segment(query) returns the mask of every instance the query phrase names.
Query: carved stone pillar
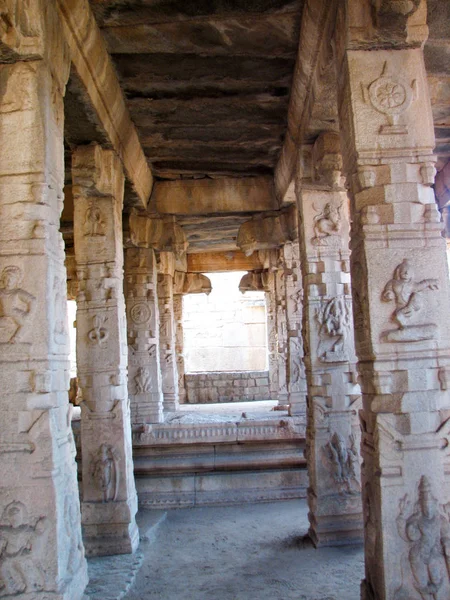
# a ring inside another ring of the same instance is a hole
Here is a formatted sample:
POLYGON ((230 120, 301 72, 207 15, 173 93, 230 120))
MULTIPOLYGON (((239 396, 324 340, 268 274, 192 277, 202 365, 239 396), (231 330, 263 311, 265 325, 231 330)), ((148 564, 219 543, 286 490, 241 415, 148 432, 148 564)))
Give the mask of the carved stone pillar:
POLYGON ((175 412, 179 405, 175 334, 174 305, 173 282, 175 270, 175 258, 173 252, 160 252, 160 257, 158 281, 158 292, 160 323, 159 327, 160 343, 160 356, 162 379, 162 383, 164 412, 175 412))
POLYGON ((132 425, 139 425, 151 423, 159 423, 163 421, 163 401, 159 349, 159 313, 157 291, 157 268, 155 255, 152 248, 127 248, 125 261, 127 322, 128 338, 128 367, 129 391, 132 425))
POLYGON ((287 317, 286 297, 285 274, 285 266, 283 248, 277 250, 278 258, 277 264, 278 268, 274 273, 274 283, 275 295, 277 339, 276 353, 277 359, 278 381, 278 398, 279 404, 284 406, 288 404, 288 368, 287 370, 288 350, 287 317))
POLYGON ((432 116, 422 50, 418 45, 426 32, 426 2, 409 3, 411 11, 403 13, 407 6, 385 2, 377 12, 392 13, 391 23, 401 22, 401 28, 383 31, 392 37, 392 49, 380 49, 375 41, 370 51, 359 49, 355 35, 361 35, 361 23, 353 23, 356 14, 346 14, 342 3, 338 24, 340 41, 337 57, 340 114, 345 168, 351 188, 352 234, 351 271, 352 275, 356 349, 363 396, 362 424, 363 484, 365 531, 365 561, 366 575, 362 590, 364 599, 388 600, 450 597, 448 562, 449 535, 448 502, 450 495, 449 445, 450 425, 450 320, 441 316, 449 313, 449 291, 446 246, 432 188, 434 177, 434 137, 432 116), (345 39, 352 43, 352 51, 344 46, 345 39))
POLYGON ((86 550, 89 555, 130 553, 136 549, 139 540, 135 517, 137 502, 133 473, 130 416, 127 380, 127 353, 123 273, 122 213, 124 178, 120 163, 113 152, 93 144, 76 149, 73 155, 72 171, 74 204, 74 232, 79 291, 77 299, 77 366, 79 383, 83 396, 81 408, 82 480, 82 520, 84 529, 86 550))
POLYGON ((287 379, 289 412, 290 416, 306 416, 306 398, 307 390, 306 377, 303 360, 302 316, 303 291, 300 265, 299 246, 298 242, 287 242, 282 249, 284 261, 284 274, 286 321, 287 337, 287 379))
POLYGON ((185 365, 183 352, 184 346, 183 317, 183 294, 174 294, 173 301, 174 309, 175 331, 175 341, 176 361, 178 380, 179 402, 184 404, 186 401, 186 392, 184 379, 185 371, 185 365))
POLYGON ((305 362, 308 386, 307 455, 310 485, 308 492, 310 535, 315 545, 330 545, 351 543, 362 541, 363 531, 359 455, 360 436, 357 409, 360 405, 360 390, 357 384, 352 319, 348 239, 349 235, 348 202, 346 193, 340 186, 340 168, 342 164, 339 153, 339 137, 334 134, 326 134, 318 138, 314 148, 314 165, 315 180, 311 183, 297 181, 297 197, 300 220, 300 249, 304 282, 304 302, 305 362))
POLYGON ((64 244, 58 230, 63 203, 64 162, 63 139, 63 95, 70 65, 64 41, 59 35, 61 27, 53 11, 48 9, 45 21, 37 3, 30 1, 24 21, 16 24, 15 12, 2 5, 2 23, 9 23, 0 32, 0 55, 3 62, 20 61, 0 66, 0 129, 2 142, 0 149, 0 410, 0 504, 1 526, 0 559, 0 595, 4 597, 64 600, 80 600, 87 582, 87 572, 81 535, 80 514, 70 407, 68 400, 69 377, 66 290, 66 271, 64 265, 64 244), (20 63, 21 55, 35 59, 20 63))
POLYGON ((278 372, 278 343, 277 318, 277 313, 275 291, 275 273, 271 269, 267 274, 267 290, 265 294, 266 304, 267 326, 268 368, 269 366, 269 379, 270 397, 274 400, 278 400, 279 385, 278 372))

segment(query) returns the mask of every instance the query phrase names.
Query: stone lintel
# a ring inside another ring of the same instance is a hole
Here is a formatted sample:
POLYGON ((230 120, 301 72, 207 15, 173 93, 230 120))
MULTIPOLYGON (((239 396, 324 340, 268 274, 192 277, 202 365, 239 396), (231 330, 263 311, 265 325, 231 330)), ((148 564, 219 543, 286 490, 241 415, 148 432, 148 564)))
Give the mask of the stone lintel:
POLYGON ((141 204, 145 208, 151 193, 154 178, 149 168, 134 125, 129 114, 125 99, 103 39, 87 0, 58 0, 57 4, 65 37, 70 49, 72 63, 82 83, 99 123, 111 145, 122 161, 126 174, 141 204))
POLYGON ((248 257, 239 250, 227 252, 210 252, 191 254, 187 254, 187 267, 189 272, 194 273, 222 272, 237 271, 249 271, 262 269, 263 266, 257 252, 248 257))
POLYGON ((250 177, 246 178, 232 178, 168 181, 155 182, 151 200, 157 211, 161 214, 186 215, 202 215, 210 213, 231 213, 269 211, 278 209, 273 187, 273 181, 271 177, 250 177))

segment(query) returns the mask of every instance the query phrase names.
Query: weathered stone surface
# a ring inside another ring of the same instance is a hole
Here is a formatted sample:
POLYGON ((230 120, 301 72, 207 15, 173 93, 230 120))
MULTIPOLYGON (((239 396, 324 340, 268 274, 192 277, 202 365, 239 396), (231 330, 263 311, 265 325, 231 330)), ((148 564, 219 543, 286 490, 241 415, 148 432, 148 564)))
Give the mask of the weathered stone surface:
POLYGON ((123 262, 122 217, 124 176, 118 159, 113 151, 103 150, 96 145, 78 148, 74 153, 72 169, 75 212, 75 248, 79 286, 77 301, 77 368, 79 384, 83 395, 81 410, 81 433, 83 460, 82 516, 86 548, 88 555, 133 553, 139 542, 135 516, 137 509, 137 500, 133 476, 130 417, 127 378, 127 354, 125 312, 123 289, 123 262))
POLYGON ((189 373, 184 376, 187 390, 187 399, 189 403, 200 403, 235 402, 259 400, 265 400, 270 399, 269 380, 269 372, 249 371, 243 372, 219 372, 189 373))
POLYGON ((215 273, 233 271, 249 271, 258 269, 262 269, 262 264, 257 253, 253 253, 250 257, 246 257, 241 251, 231 251, 229 252, 206 252, 194 254, 188 253, 187 258, 187 270, 191 272, 198 272, 205 273, 210 272, 215 273))

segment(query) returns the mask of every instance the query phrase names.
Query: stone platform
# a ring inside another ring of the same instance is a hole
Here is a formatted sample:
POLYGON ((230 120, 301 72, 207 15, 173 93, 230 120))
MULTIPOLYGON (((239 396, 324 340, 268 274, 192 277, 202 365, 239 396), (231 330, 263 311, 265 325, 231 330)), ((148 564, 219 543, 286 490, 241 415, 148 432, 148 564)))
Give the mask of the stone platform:
MULTIPOLYGON (((308 484, 306 461, 303 455, 305 440, 305 422, 303 417, 289 417, 285 411, 271 411, 277 402, 233 403, 232 407, 221 404, 197 407, 185 406, 175 413, 168 414, 164 423, 133 428, 133 453, 136 484, 140 506, 147 508, 174 508, 207 505, 223 505, 248 502, 261 502, 305 497, 308 484)), ((74 421, 73 426, 77 438, 78 423, 74 421)))

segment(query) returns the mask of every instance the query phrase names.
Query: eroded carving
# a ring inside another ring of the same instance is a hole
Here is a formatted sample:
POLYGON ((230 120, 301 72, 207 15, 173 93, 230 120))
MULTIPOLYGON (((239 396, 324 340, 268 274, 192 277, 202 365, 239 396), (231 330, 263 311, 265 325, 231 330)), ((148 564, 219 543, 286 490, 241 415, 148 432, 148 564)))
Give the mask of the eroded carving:
POLYGON ((106 225, 104 220, 100 209, 92 199, 86 211, 84 225, 84 235, 90 237, 103 237, 107 234, 105 234, 106 225))
POLYGON ((44 589, 45 582, 43 570, 34 552, 35 539, 45 531, 46 518, 40 517, 34 521, 29 518, 27 509, 23 503, 15 501, 7 505, 3 512, 0 527, 0 597, 7 596, 14 596, 19 594, 36 592, 44 589))
POLYGON ((399 501, 399 514, 396 521, 399 535, 409 546, 407 560, 403 563, 407 568, 403 570, 403 577, 402 586, 396 591, 395 600, 405 600, 415 596, 414 589, 423 600, 437 600, 448 596, 449 588, 450 558, 450 528, 447 516, 432 493, 431 485, 427 476, 422 476, 418 486, 418 499, 412 508, 407 494, 399 501))
POLYGON ((341 362, 349 360, 347 345, 348 336, 351 329, 351 313, 349 303, 344 296, 337 296, 323 303, 318 310, 316 315, 320 326, 319 333, 320 339, 318 347, 318 357, 324 362, 341 362))
POLYGON ((96 315, 92 318, 94 327, 88 333, 88 338, 91 343, 99 346, 103 347, 109 336, 108 330, 103 326, 106 321, 106 317, 102 315, 96 315))
POLYGON ((314 236, 311 241, 316 246, 341 246, 340 231, 342 218, 341 213, 342 203, 337 206, 331 202, 327 202, 324 207, 323 210, 315 208, 317 213, 314 219, 314 236))
POLYGON ((119 485, 119 460, 117 451, 111 445, 103 443, 93 457, 92 464, 91 473, 96 484, 102 495, 102 501, 106 503, 117 500, 119 485))
POLYGON ((0 277, 0 343, 13 343, 19 341, 21 332, 27 318, 30 314, 36 300, 34 296, 19 287, 23 276, 20 268, 16 266, 9 266, 4 268, 0 277))
POLYGON ((340 433, 335 432, 328 443, 322 448, 325 465, 336 485, 340 494, 355 494, 360 492, 359 469, 359 458, 354 435, 349 436, 348 444, 340 433))
POLYGON ((419 341, 435 338, 437 327, 436 323, 424 323, 423 307, 423 292, 427 290, 439 290, 438 279, 425 279, 417 282, 413 281, 414 271, 408 259, 404 259, 396 268, 392 279, 386 284, 381 297, 384 302, 394 301, 396 307, 392 315, 392 320, 398 324, 398 329, 384 332, 381 337, 386 341, 399 342, 419 341))
POLYGON ((152 383, 152 379, 150 369, 147 367, 139 367, 138 371, 134 378, 135 388, 135 393, 140 394, 145 393, 151 391, 152 383))
POLYGON ((140 325, 147 323, 151 319, 152 313, 149 304, 144 302, 140 302, 133 305, 130 311, 130 315, 131 319, 135 324, 140 325))

